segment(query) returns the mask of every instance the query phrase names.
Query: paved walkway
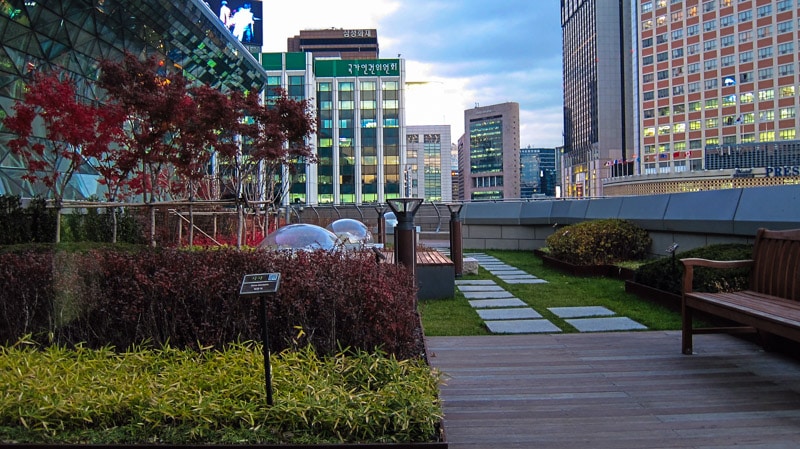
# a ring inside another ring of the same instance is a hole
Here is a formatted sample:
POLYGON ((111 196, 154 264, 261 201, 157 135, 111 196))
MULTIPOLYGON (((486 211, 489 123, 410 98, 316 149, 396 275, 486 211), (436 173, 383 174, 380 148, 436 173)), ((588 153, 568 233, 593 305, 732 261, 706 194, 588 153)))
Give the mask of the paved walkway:
MULTIPOLYGON (((563 331, 557 325, 545 319, 538 311, 491 280, 456 280, 456 286, 483 320, 490 332, 500 334, 557 333, 563 331)), ((559 307, 547 308, 550 312, 561 318, 580 332, 598 332, 628 330, 645 330, 645 326, 627 317, 619 316, 613 311, 601 306, 587 306, 583 307, 559 307)), ((464 258, 470 257, 476 259, 479 265, 507 284, 546 284, 547 281, 507 264, 496 258, 482 253, 465 253, 464 258)))

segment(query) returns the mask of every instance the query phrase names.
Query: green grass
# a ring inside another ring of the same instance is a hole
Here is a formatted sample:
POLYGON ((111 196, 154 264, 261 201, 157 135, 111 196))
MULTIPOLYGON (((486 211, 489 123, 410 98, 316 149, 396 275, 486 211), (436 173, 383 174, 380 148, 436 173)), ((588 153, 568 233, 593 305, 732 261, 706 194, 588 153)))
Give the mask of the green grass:
MULTIPOLYGON (((490 279, 532 307, 544 317, 559 327, 566 333, 577 332, 573 327, 550 312, 548 307, 603 306, 613 311, 619 316, 626 316, 654 330, 680 330, 680 315, 661 306, 625 292, 623 281, 601 277, 574 277, 544 266, 542 260, 531 252, 517 251, 485 250, 486 254, 496 257, 506 263, 548 281, 546 284, 507 284, 480 267, 478 276, 466 276, 462 279, 490 279)), ((436 336, 488 335, 487 331, 480 318, 461 293, 457 291, 453 299, 420 300, 420 309, 426 336, 436 336)))

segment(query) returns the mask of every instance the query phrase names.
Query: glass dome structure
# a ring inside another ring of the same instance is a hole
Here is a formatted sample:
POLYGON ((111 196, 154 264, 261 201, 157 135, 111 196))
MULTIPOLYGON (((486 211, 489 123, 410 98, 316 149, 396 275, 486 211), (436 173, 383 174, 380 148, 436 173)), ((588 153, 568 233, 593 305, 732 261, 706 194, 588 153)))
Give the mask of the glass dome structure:
POLYGON ((337 242, 337 236, 332 232, 322 227, 310 224, 291 224, 280 228, 270 234, 259 244, 259 248, 263 248, 275 250, 291 250, 312 251, 321 249, 329 251, 335 249, 337 242))
POLYGON ((354 219, 344 218, 330 223, 326 228, 337 236, 342 243, 347 244, 367 244, 372 243, 373 239, 372 234, 364 223, 354 219))

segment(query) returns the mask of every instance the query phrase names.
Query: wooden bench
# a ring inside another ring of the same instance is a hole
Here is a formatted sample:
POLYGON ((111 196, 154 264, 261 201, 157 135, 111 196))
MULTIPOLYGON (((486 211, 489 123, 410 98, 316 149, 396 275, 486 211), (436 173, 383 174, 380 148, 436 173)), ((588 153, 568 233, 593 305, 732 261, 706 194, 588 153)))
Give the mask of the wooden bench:
MULTIPOLYGON (((418 288, 417 298, 422 299, 452 298, 455 294, 455 269, 453 261, 445 255, 438 251, 416 251, 416 280, 418 288)), ((390 251, 384 251, 385 263, 395 263, 394 258, 394 252, 390 251)))
POLYGON ((752 259, 735 261, 716 261, 694 258, 681 259, 685 268, 683 280, 682 311, 682 353, 692 354, 692 336, 699 333, 757 331, 763 336, 776 335, 800 342, 800 230, 772 231, 761 228, 756 234, 752 259), (697 267, 725 268, 750 267, 748 290, 733 292, 709 293, 693 291, 693 268, 697 267), (693 328, 693 311, 699 311, 743 325, 734 327, 693 328))

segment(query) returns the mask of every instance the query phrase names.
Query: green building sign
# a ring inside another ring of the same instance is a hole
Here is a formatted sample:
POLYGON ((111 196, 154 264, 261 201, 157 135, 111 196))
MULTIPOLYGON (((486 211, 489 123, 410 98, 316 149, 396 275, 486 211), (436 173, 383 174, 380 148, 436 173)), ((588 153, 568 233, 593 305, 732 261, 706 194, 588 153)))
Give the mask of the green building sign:
POLYGON ((348 77, 371 76, 400 76, 400 59, 354 60, 328 60, 322 59, 315 61, 314 65, 315 77, 348 77))

